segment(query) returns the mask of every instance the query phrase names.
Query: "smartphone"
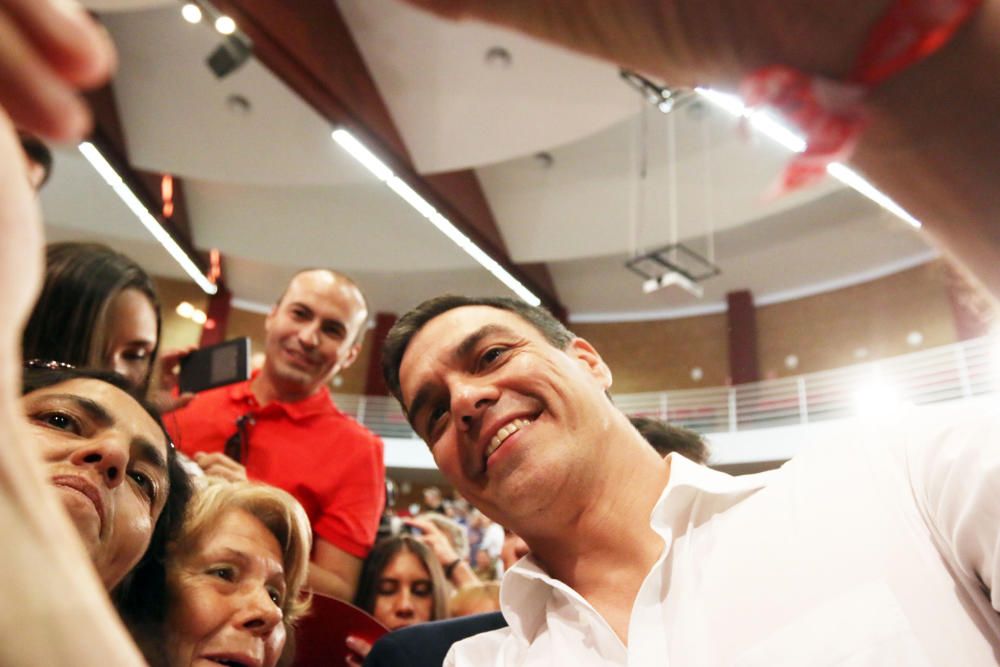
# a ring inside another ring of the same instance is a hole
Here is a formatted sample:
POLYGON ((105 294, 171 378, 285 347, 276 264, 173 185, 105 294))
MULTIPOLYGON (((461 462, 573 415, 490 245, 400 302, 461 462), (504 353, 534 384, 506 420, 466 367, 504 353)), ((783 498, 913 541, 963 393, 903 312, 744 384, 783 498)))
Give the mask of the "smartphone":
POLYGON ((249 337, 242 337, 197 350, 182 359, 180 363, 179 388, 182 393, 196 393, 217 387, 242 381, 249 379, 250 341, 249 337))

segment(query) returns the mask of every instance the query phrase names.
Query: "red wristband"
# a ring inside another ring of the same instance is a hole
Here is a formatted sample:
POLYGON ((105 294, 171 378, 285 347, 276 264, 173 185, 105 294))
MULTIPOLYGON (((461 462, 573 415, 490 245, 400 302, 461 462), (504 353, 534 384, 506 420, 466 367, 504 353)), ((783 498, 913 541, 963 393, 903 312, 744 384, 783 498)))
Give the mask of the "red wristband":
POLYGON ((950 41, 981 4, 983 0, 896 0, 872 29, 854 67, 844 81, 835 81, 807 74, 786 66, 776 65, 759 69, 744 80, 741 90, 747 107, 769 106, 774 108, 804 134, 807 148, 789 164, 777 188, 778 192, 785 192, 814 183, 823 178, 830 161, 847 161, 865 126, 865 117, 862 102, 870 89, 934 53, 950 41))

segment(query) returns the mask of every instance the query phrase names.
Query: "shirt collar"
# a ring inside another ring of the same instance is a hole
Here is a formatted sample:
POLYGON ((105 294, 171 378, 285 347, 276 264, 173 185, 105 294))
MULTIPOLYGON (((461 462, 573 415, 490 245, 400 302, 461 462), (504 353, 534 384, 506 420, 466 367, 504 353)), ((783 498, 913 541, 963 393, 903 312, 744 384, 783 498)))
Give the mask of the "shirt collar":
MULTIPOLYGON (((774 471, 742 476, 732 476, 693 462, 681 455, 674 453, 669 456, 671 463, 670 478, 651 512, 650 525, 664 540, 668 547, 672 544, 672 536, 697 526, 719 513, 727 510, 765 486, 774 471), (694 516, 692 499, 696 496, 702 496, 704 500, 698 503, 699 513, 694 516)), ((578 593, 564 583, 549 576, 529 553, 504 574, 501 589, 501 607, 505 618, 517 636, 530 642, 540 629, 550 597, 557 591, 583 604, 588 604, 578 593)))
MULTIPOLYGON (((295 421, 322 414, 336 413, 337 410, 330 396, 328 388, 324 385, 320 389, 304 399, 293 402, 273 401, 265 407, 282 410, 290 419, 295 421)), ((261 373, 259 369, 253 372, 250 379, 244 382, 232 385, 229 391, 230 398, 236 402, 246 402, 253 406, 255 412, 261 410, 251 388, 252 381, 261 373)))

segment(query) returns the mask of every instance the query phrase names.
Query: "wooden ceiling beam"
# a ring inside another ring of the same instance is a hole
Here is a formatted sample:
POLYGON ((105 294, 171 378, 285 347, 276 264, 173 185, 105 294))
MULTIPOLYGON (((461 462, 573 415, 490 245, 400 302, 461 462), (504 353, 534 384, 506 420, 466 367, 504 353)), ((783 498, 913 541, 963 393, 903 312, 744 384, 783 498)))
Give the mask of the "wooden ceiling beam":
POLYGON ((519 265, 512 261, 478 179, 472 169, 424 176, 419 174, 346 23, 333 0, 211 0, 216 8, 234 18, 240 31, 252 40, 255 57, 334 126, 344 126, 365 143, 401 178, 422 195, 497 262, 535 293, 554 314, 564 319, 566 312, 558 297, 547 267, 543 264, 519 265))

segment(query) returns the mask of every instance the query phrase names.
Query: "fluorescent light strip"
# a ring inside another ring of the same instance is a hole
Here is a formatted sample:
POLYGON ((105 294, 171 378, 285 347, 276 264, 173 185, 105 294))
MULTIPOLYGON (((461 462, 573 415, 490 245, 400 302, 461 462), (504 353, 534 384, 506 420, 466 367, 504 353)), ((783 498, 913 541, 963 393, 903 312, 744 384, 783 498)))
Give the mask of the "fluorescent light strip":
POLYGON ((915 228, 920 229, 922 224, 890 198, 853 170, 841 163, 835 163, 828 164, 827 169, 828 174, 845 184, 897 216, 915 228))
POLYGON ((533 306, 541 305, 541 300, 461 231, 432 205, 403 180, 394 174, 391 169, 348 131, 343 128, 332 131, 332 137, 339 145, 429 222, 523 300, 533 306))
MULTIPOLYGON (((806 145, 803 139, 785 126, 772 114, 765 110, 749 110, 737 96, 699 87, 695 91, 704 98, 733 115, 746 118, 752 126, 766 136, 793 152, 800 153, 805 150, 806 145)), ((845 165, 835 162, 828 165, 827 172, 833 177, 898 217, 915 228, 921 228, 922 224, 890 198, 859 174, 845 165)))
POLYGON ((78 145, 79 150, 104 180, 154 237, 180 265, 205 293, 212 295, 217 293, 217 286, 210 282, 198 267, 159 222, 146 208, 117 172, 108 162, 100 151, 91 142, 84 142, 78 145))

